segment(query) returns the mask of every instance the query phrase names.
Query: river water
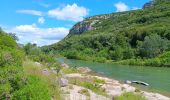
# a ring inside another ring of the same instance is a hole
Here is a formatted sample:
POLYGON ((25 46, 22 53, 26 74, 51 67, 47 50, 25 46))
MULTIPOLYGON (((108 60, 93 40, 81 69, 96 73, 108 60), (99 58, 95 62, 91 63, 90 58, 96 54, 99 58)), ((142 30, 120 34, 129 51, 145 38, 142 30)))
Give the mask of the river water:
POLYGON ((80 67, 78 66, 84 67, 88 67, 94 71, 95 72, 101 74, 110 78, 112 78, 123 82, 123 81, 127 80, 131 80, 131 81, 135 80, 139 81, 143 81, 150 84, 150 86, 144 86, 134 85, 141 89, 145 90, 146 89, 152 91, 156 91, 167 95, 170 96, 170 68, 158 67, 153 67, 135 66, 119 65, 103 63, 98 63, 85 61, 69 59, 59 58, 61 59, 57 59, 61 62, 63 62, 71 66, 75 66, 80 67))

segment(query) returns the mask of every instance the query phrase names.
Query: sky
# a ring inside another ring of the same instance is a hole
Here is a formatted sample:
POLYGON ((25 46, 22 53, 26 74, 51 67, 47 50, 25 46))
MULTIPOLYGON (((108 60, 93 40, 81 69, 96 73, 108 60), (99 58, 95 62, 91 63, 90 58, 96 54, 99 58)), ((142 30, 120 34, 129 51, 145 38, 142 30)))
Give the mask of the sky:
POLYGON ((87 17, 102 14, 104 14, 116 12, 120 12, 132 10, 141 9, 142 7, 145 3, 151 1, 149 0, 3 0, 1 1, 0 12, 0 27, 7 32, 11 32, 16 34, 17 35, 19 39, 18 43, 25 44, 30 42, 31 43, 35 43, 40 46, 47 45, 58 42, 68 35, 69 31, 69 30, 73 25, 87 17))

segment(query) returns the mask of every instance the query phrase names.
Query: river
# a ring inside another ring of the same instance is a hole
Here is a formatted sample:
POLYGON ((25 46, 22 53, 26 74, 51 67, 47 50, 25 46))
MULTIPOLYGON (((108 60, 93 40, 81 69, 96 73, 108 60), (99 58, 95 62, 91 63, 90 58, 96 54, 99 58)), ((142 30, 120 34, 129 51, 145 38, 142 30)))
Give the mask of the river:
POLYGON ((154 91, 162 93, 166 95, 170 96, 170 68, 158 67, 153 67, 135 66, 119 65, 103 63, 98 63, 85 61, 69 59, 59 58, 61 59, 57 59, 61 62, 63 62, 71 66, 79 66, 88 67, 94 71, 95 72, 101 74, 110 78, 112 78, 124 82, 122 81, 129 80, 134 80, 143 81, 150 84, 151 85, 147 87, 145 86, 134 85, 137 87, 144 90, 154 91))

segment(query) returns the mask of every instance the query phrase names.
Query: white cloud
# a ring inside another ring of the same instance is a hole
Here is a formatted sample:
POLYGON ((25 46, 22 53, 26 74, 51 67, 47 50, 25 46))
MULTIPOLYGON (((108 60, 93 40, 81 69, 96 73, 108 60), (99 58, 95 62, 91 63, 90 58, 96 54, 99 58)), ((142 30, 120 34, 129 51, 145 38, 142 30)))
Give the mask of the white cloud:
POLYGON ((15 12, 19 13, 28 14, 39 16, 42 16, 43 14, 43 12, 35 10, 18 10, 15 12))
POLYGON ((116 11, 119 12, 128 11, 129 9, 129 8, 126 4, 122 2, 119 2, 114 5, 116 7, 116 11))
POLYGON ((65 37, 69 32, 69 29, 63 27, 47 28, 39 28, 34 24, 30 25, 20 25, 13 28, 7 31, 8 32, 12 32, 16 33, 16 34, 19 38, 19 43, 24 43, 24 44, 29 42, 32 43, 38 43, 36 44, 40 46, 44 45, 48 45, 59 41, 65 37))
POLYGON ((51 17, 53 17, 57 19, 63 20, 76 21, 74 22, 81 21, 82 21, 84 17, 88 15, 88 9, 87 9, 84 7, 78 6, 78 5, 74 3, 75 4, 69 5, 67 5, 61 8, 61 7, 48 11, 48 15, 51 17))
POLYGON ((44 17, 40 17, 39 19, 38 17, 38 23, 40 24, 44 24, 45 20, 44 17))
POLYGON ((133 7, 132 10, 137 10, 142 8, 137 7, 133 7))
POLYGON ((38 30, 38 27, 37 29, 35 24, 31 24, 33 25, 24 25, 16 26, 14 29, 14 31, 26 33, 26 32, 30 32, 30 33, 34 32, 38 30))

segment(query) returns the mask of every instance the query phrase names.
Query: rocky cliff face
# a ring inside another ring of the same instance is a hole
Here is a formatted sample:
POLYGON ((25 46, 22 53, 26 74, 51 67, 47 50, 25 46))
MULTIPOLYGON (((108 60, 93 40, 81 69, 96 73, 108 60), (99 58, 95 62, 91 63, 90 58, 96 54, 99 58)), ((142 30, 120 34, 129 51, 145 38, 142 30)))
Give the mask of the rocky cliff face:
POLYGON ((129 13, 125 13, 121 12, 123 13, 117 13, 116 15, 116 13, 101 15, 95 16, 87 18, 80 22, 74 25, 70 30, 69 34, 80 34, 87 31, 95 30, 97 28, 93 27, 93 26, 98 23, 101 23, 102 20, 105 20, 110 18, 114 19, 114 18, 122 16, 126 16, 130 14, 129 13))
POLYGON ((144 3, 143 9, 149 8, 153 6, 155 1, 151 1, 149 2, 145 4, 144 3))
POLYGON ((108 14, 106 15, 95 16, 87 18, 81 22, 78 23, 71 28, 69 34, 80 34, 87 31, 93 30, 96 29, 92 26, 101 20, 104 19, 110 18, 111 16, 111 14, 108 14))
POLYGON ((149 2, 145 4, 144 3, 143 9, 149 8, 155 6, 155 5, 159 5, 161 2, 165 2, 169 3, 170 1, 170 0, 150 0, 150 2, 149 2))

